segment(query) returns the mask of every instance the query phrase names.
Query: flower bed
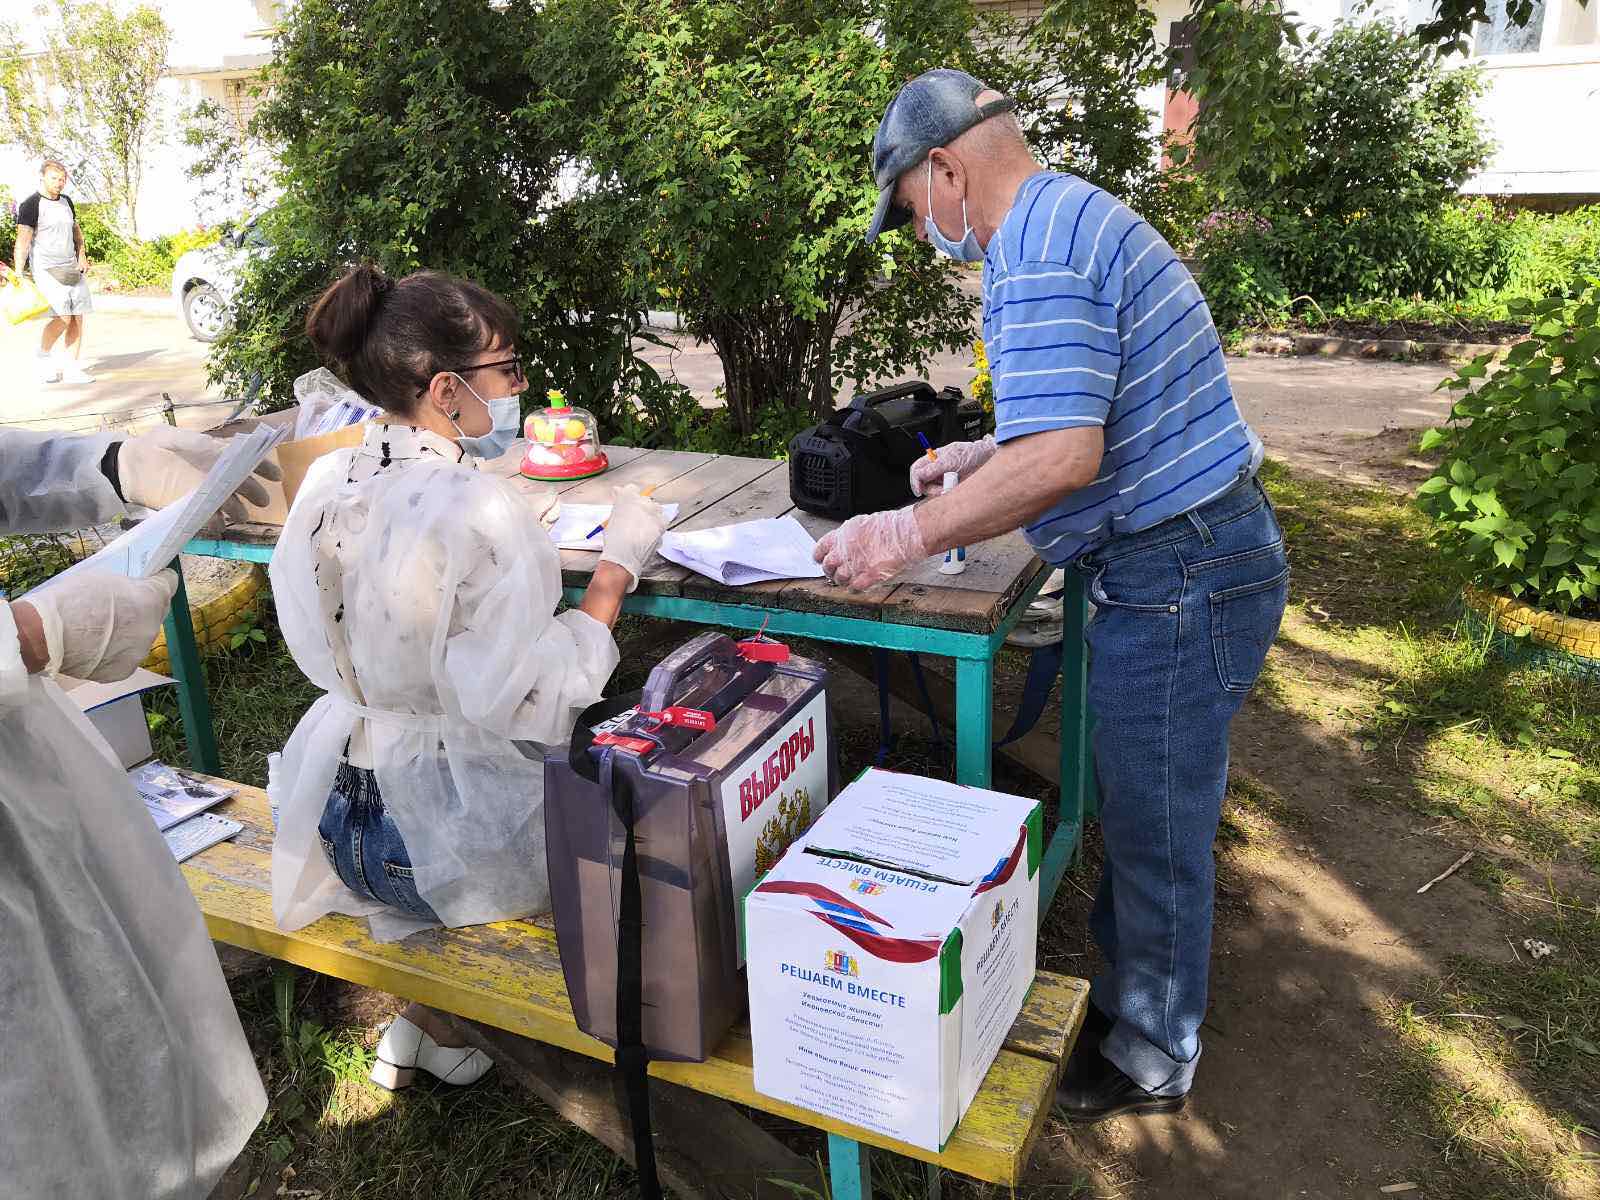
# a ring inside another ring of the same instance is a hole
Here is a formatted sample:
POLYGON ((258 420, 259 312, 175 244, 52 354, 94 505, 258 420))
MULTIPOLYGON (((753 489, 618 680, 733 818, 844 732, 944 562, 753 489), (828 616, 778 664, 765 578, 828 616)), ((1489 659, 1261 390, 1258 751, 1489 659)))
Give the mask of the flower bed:
POLYGON ((1472 587, 1463 590, 1463 601, 1469 621, 1477 631, 1489 631, 1494 650, 1509 661, 1533 663, 1571 674, 1600 679, 1600 620, 1592 620, 1545 611, 1504 596, 1472 587))

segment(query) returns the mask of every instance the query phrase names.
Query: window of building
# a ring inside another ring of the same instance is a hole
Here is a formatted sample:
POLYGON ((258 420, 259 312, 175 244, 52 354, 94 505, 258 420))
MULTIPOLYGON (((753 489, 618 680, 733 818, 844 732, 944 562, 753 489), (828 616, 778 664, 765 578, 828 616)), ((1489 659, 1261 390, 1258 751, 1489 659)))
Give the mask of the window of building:
POLYGON ((1518 27, 1509 20, 1506 13, 1507 0, 1489 0, 1485 8, 1491 20, 1478 25, 1474 40, 1474 48, 1477 54, 1486 56, 1510 54, 1537 53, 1541 47, 1542 33, 1546 16, 1547 0, 1533 0, 1532 14, 1524 26, 1518 27))
POLYGON ((1600 45, 1600 0, 1590 0, 1586 6, 1575 0, 1558 0, 1558 5, 1552 21, 1546 48, 1594 46, 1600 45))

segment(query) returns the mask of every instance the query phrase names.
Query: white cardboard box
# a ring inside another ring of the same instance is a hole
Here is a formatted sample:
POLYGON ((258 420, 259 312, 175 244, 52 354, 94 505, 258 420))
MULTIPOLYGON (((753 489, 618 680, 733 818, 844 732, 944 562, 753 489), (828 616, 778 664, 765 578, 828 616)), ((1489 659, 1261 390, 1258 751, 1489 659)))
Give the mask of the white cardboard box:
POLYGON ((1023 1003, 1035 971, 1043 808, 1031 799, 871 769, 846 789, 746 898, 747 948, 756 1091, 933 1152, 941 1149, 980 1087, 1023 1003))
POLYGON ((67 696, 75 702, 110 745, 122 767, 131 768, 151 757, 153 750, 141 696, 143 692, 173 683, 171 678, 140 668, 127 679, 110 685, 58 676, 57 682, 67 696))

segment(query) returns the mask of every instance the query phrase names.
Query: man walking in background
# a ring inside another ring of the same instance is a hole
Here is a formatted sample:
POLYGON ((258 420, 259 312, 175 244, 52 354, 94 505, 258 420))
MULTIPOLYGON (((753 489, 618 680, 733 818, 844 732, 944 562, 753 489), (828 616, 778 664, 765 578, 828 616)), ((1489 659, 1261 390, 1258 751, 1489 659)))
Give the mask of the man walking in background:
POLYGON ((73 201, 63 191, 69 177, 64 165, 51 159, 42 165, 40 190, 27 197, 18 207, 15 269, 21 275, 31 256, 33 279, 51 306, 52 314, 42 330, 38 356, 41 382, 93 383, 95 379, 80 366, 85 315, 92 307, 87 278, 88 260, 73 201), (62 356, 58 361, 53 352, 58 340, 62 340, 62 356))

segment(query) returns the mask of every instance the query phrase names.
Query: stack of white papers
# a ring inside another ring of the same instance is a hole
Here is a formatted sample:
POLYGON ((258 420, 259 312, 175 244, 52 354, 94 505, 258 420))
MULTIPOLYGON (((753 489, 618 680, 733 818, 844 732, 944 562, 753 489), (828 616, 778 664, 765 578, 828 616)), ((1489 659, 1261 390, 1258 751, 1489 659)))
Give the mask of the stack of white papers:
POLYGON ((289 435, 289 426, 262 426, 229 439, 228 446, 198 487, 180 500, 164 508, 113 540, 99 551, 39 586, 43 590, 80 572, 108 571, 134 578, 148 578, 171 564, 185 544, 196 535, 246 480, 268 453, 289 435))
MULTIPOLYGON (((604 549, 605 539, 603 530, 589 538, 590 532, 609 519, 613 506, 609 504, 562 503, 557 519, 550 529, 550 535, 559 548, 598 550, 604 549)), ((661 503, 668 525, 677 518, 680 505, 673 503, 661 503)))
POLYGON ((824 571, 812 558, 816 542, 791 514, 780 518, 765 519, 689 532, 667 531, 658 550, 664 558, 729 586, 742 586, 770 580, 823 577, 824 571))

